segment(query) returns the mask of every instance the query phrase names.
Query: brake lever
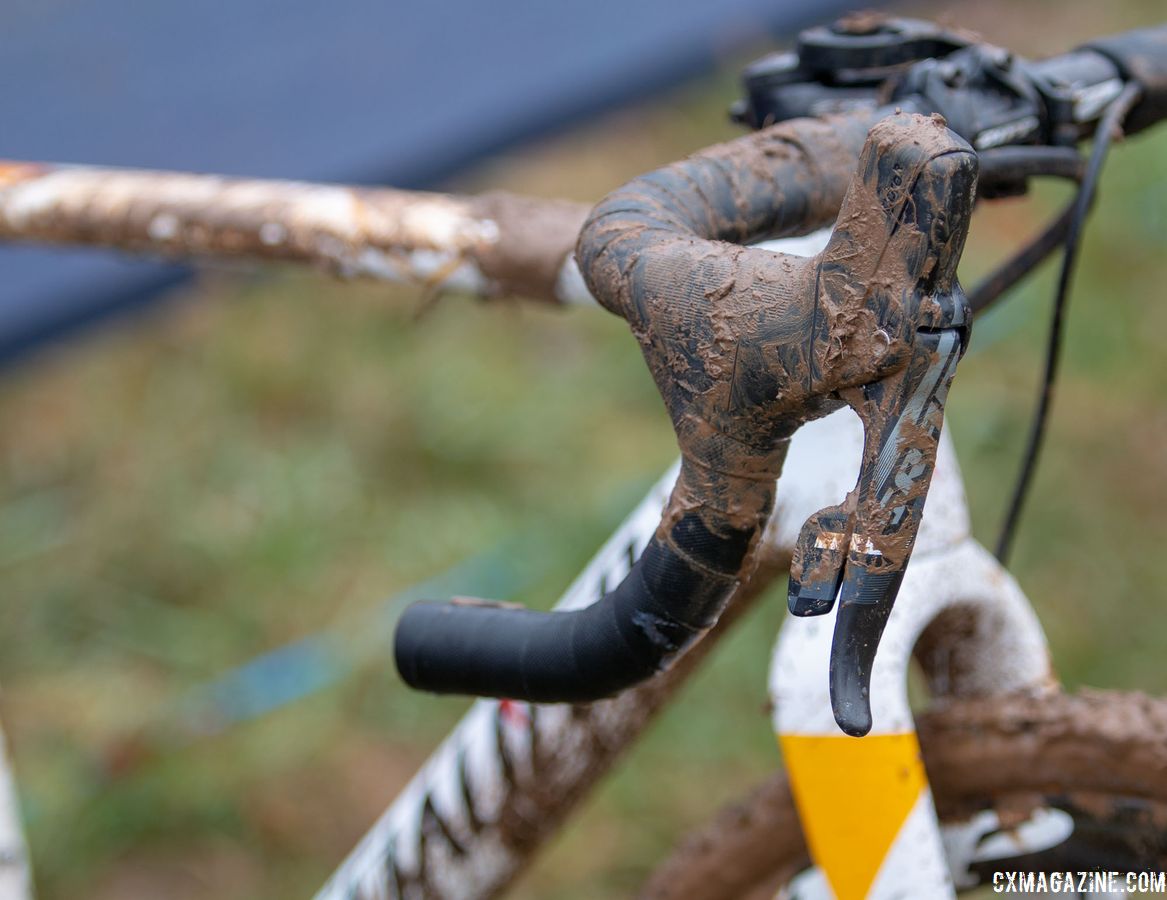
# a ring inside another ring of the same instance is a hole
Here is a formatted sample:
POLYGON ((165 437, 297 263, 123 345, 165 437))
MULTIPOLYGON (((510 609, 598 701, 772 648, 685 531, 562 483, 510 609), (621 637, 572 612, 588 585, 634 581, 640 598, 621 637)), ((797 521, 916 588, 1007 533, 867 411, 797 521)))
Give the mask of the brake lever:
MULTIPOLYGON (((793 555, 788 602, 791 613, 798 616, 824 615, 838 603, 830 667, 830 692, 834 718, 844 732, 860 737, 871 729, 870 682, 876 651, 912 552, 935 463, 946 398, 957 364, 967 346, 972 314, 955 275, 972 204, 952 203, 952 191, 963 189, 942 166, 920 172, 911 195, 898 198, 898 204, 912 204, 908 211, 893 211, 889 195, 876 192, 893 218, 910 213, 931 237, 926 246, 906 249, 914 270, 924 275, 904 293, 909 351, 904 365, 882 379, 837 391, 837 396, 856 411, 864 425, 864 451, 856 487, 841 504, 818 511, 802 527, 793 555)), ((887 184, 887 172, 870 172, 876 184, 887 184)))

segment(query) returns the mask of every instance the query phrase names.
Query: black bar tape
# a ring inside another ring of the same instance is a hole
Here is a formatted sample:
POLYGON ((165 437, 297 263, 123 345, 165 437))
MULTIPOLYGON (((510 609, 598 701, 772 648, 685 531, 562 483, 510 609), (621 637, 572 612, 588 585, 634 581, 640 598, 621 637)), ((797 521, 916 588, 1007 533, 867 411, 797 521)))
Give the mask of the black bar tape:
MULTIPOLYGON (((674 549, 654 538, 621 584, 594 605, 577 611, 547 613, 494 605, 421 603, 408 608, 398 626, 395 645, 397 667, 404 681, 411 686, 438 693, 487 695, 541 702, 586 702, 606 697, 655 674, 713 625, 734 582, 734 576, 697 567, 674 549)), ((732 562, 724 546, 718 551, 724 561, 732 562)))
POLYGON ((1085 47, 1102 54, 1114 62, 1124 77, 1137 83, 1142 91, 1142 97, 1125 119, 1123 127, 1127 133, 1134 133, 1151 126, 1167 118, 1167 24, 1135 30, 1092 41, 1085 47))

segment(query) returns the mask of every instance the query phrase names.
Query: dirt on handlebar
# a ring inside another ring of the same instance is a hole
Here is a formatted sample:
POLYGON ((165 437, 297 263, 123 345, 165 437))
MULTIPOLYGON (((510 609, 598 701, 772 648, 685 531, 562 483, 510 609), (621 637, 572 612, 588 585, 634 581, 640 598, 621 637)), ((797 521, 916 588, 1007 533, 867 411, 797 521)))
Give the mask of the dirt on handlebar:
POLYGON ((589 206, 572 202, 531 198, 500 191, 465 196, 340 185, 234 178, 176 172, 80 167, 0 161, 0 239, 52 244, 101 246, 173 257, 309 263, 339 276, 414 283, 434 287, 456 286, 484 296, 513 295, 560 303, 559 283, 589 206))

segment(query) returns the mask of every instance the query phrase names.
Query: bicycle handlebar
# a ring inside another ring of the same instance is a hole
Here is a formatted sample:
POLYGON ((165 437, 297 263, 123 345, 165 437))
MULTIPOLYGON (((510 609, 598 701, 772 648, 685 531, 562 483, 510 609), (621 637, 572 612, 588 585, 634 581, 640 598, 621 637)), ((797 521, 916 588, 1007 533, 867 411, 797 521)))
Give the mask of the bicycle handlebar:
MULTIPOLYGON (((543 701, 585 701, 608 696, 662 669, 715 622, 736 579, 749 572, 751 552, 768 517, 789 438, 802 423, 850 403, 868 427, 868 449, 843 544, 856 547, 835 571, 805 568, 801 584, 830 580, 832 599, 841 576, 843 607, 888 607, 908 559, 934 457, 943 399, 970 320, 954 274, 971 210, 977 168, 975 152, 938 119, 898 114, 869 125, 880 114, 869 112, 825 120, 799 120, 732 142, 637 179, 600 202, 581 233, 576 255, 589 288, 602 304, 629 322, 669 411, 682 453, 682 470, 656 535, 621 585, 588 609, 569 613, 543 613, 480 605, 418 604, 406 612, 397 629, 397 667, 408 684, 425 689, 543 701), (837 226, 824 253, 806 260, 737 244, 814 227, 831 218, 842 200, 837 226), (858 172, 842 192, 858 157, 858 172)), ((844 729, 865 733, 862 663, 851 650, 839 686, 844 729)))
MULTIPOLYGON (((793 119, 644 176, 601 200, 581 232, 576 255, 588 288, 601 304, 628 321, 669 411, 683 457, 681 471, 657 532, 624 581, 590 608, 568 613, 542 613, 493 605, 419 604, 408 610, 397 628, 397 668, 409 685, 438 692, 577 702, 607 697, 667 666, 715 622, 737 578, 749 576, 753 551, 769 513, 789 437, 800 425, 846 403, 864 423, 865 442, 858 484, 842 504, 815 513, 802 528, 792 563, 789 604, 795 615, 818 615, 838 604, 829 684, 836 721, 849 734, 862 735, 872 727, 868 693, 875 652, 912 550, 933 468, 948 387, 967 343, 971 312, 955 276, 977 184, 977 154, 939 118, 867 109, 823 120, 793 119), (837 209, 838 219, 826 250, 809 260, 738 245, 822 226, 837 209), (858 168, 843 198, 843 184, 858 156, 858 168)), ((1167 116, 1167 29, 1166 25, 1097 41, 1032 75, 1051 103, 1070 105, 1050 115, 1065 124, 1058 139, 1075 140, 1099 86, 1099 71, 1136 83, 1142 94, 1133 114, 1132 131, 1167 116)))
MULTIPOLYGON (((977 177, 976 154, 940 121, 866 107, 826 119, 792 119, 635 180, 596 206, 577 243, 582 283, 565 254, 583 209, 504 196, 468 198, 193 176, 0 163, 0 237, 318 262, 341 273, 421 280, 434 287, 461 278, 482 292, 513 291, 559 300, 588 293, 629 322, 669 410, 684 462, 660 527, 624 582, 588 610, 550 614, 486 604, 420 604, 405 612, 396 637, 397 666, 408 684, 435 691, 575 702, 609 696, 665 667, 713 625, 736 581, 748 576, 790 435, 804 422, 846 404, 860 413, 866 434, 860 481, 845 501, 808 519, 796 546, 789 602, 794 614, 813 616, 839 603, 831 678, 836 717, 846 732, 863 733, 870 725, 866 693, 874 653, 912 547, 931 473, 947 389, 968 337, 969 310, 955 277, 977 177), (802 233, 829 223, 842 208, 826 251, 810 260, 739 246, 763 238, 802 233)), ((1096 40, 1071 54, 1030 65, 991 48, 968 65, 992 68, 986 95, 991 100, 996 79, 1030 103, 1021 121, 979 120, 977 92, 965 89, 960 68, 920 63, 900 85, 903 110, 944 113, 964 137, 986 148, 981 186, 1008 192, 1034 173, 1078 174, 1081 161, 1066 146, 1005 147, 1015 141, 1073 145, 1128 82, 1141 92, 1126 122, 1131 133, 1167 117, 1167 25, 1096 40)))
POLYGON ((1167 119, 1167 23, 1156 26, 1129 31, 1094 40, 1086 44, 1083 49, 1098 53, 1113 62, 1123 80, 1139 85, 1141 96, 1126 117, 1123 127, 1127 133, 1135 133, 1167 119))

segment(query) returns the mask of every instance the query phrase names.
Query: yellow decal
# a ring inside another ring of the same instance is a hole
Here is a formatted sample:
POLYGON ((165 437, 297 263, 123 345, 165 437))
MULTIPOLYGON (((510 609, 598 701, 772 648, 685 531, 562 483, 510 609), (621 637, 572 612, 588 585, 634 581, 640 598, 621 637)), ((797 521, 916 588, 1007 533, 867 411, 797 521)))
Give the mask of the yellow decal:
POLYGON ((915 732, 864 737, 779 735, 779 741, 811 855, 828 880, 838 900, 861 900, 866 896, 891 845, 927 783, 915 732))

